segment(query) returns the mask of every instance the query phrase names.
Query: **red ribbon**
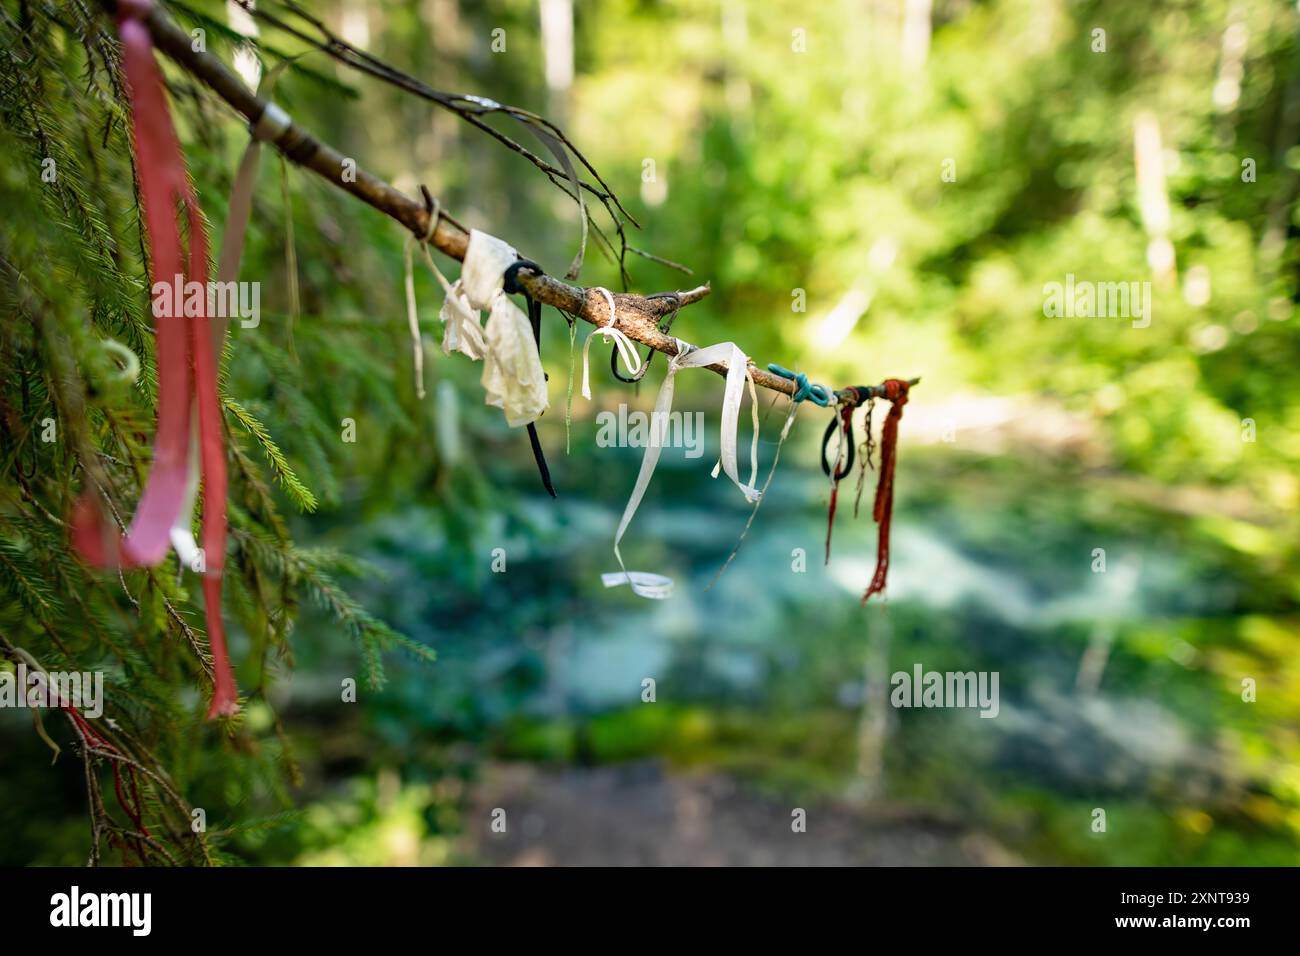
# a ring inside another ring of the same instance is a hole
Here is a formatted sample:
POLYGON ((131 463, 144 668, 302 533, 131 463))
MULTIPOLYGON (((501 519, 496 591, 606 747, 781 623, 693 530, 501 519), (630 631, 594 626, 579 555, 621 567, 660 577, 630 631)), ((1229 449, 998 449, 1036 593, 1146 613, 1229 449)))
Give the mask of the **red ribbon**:
POLYGON ((871 582, 862 599, 864 605, 873 594, 884 591, 889 564, 889 541, 894 492, 894 482, 898 425, 902 415, 902 410, 908 399, 909 385, 907 381, 890 379, 884 382, 884 397, 892 403, 882 430, 880 468, 873 510, 873 517, 878 526, 878 551, 876 568, 871 582))
MULTIPOLYGON (((73 524, 73 542, 86 560, 98 566, 148 566, 160 563, 169 549, 171 528, 183 505, 188 473, 188 450, 191 410, 197 403, 203 483, 204 600, 207 629, 212 651, 215 691, 207 718, 238 712, 238 695, 228 655, 221 617, 221 575, 224 563, 227 480, 215 355, 207 319, 207 248, 202 219, 171 118, 146 19, 152 10, 152 0, 117 0, 118 28, 123 50, 123 64, 130 96, 137 166, 154 282, 172 284, 181 273, 202 289, 196 314, 155 315, 158 393, 158 417, 152 470, 127 533, 121 537, 104 519, 96 499, 88 492, 79 503, 73 524), (178 199, 185 207, 189 229, 188 257, 184 262, 175 210, 178 199)), ((181 288, 153 300, 188 304, 181 288)))
POLYGON ((114 776, 114 788, 119 804, 131 820, 138 833, 146 838, 150 837, 150 832, 143 821, 143 806, 140 796, 135 767, 129 763, 125 765, 133 799, 129 801, 125 793, 121 769, 123 764, 119 758, 123 756, 120 751, 94 729, 93 725, 84 717, 76 707, 68 703, 62 703, 62 708, 75 723, 90 750, 104 753, 112 759, 112 768, 114 776))

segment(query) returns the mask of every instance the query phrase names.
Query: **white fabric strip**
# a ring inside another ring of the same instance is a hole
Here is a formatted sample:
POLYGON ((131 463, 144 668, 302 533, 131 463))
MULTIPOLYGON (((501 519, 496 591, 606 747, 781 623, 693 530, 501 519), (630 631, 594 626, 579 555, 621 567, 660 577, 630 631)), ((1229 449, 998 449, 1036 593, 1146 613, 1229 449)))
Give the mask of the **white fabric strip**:
POLYGON ((413 236, 408 235, 404 244, 404 255, 405 275, 404 280, 409 334, 411 339, 415 384, 417 398, 422 399, 426 396, 423 371, 423 348, 418 316, 414 285, 413 262, 413 246, 420 241, 413 236))
POLYGON ((442 348, 445 355, 458 351, 477 361, 485 358, 486 346, 479 311, 472 308, 462 289, 460 279, 454 284, 446 287, 446 298, 440 312, 440 319, 445 323, 442 348))
MULTIPOLYGON (((791 401, 787 416, 781 430, 772 462, 760 493, 765 497, 778 465, 782 449, 796 417, 800 403, 791 401)), ((754 521, 761 503, 762 498, 756 501, 736 544, 729 556, 706 587, 706 591, 712 589, 734 560, 754 521)), ((751 375, 751 388, 753 383, 751 375)))
POLYGON ((671 596, 674 584, 671 578, 656 573, 635 571, 605 572, 601 575, 603 585, 607 588, 628 584, 636 595, 650 599, 662 600, 671 596))
POLYGON ((529 319, 505 294, 499 294, 493 303, 484 331, 486 346, 481 382, 486 392, 486 404, 502 408, 509 427, 519 427, 536 421, 548 406, 547 385, 529 319))
POLYGON ((701 365, 715 364, 720 360, 727 364, 728 370, 721 413, 720 458, 712 473, 716 478, 719 467, 737 486, 751 503, 759 499, 761 492, 756 488, 759 421, 756 389, 750 373, 748 357, 733 343, 723 343, 699 351, 708 352, 719 351, 701 365), (751 445, 751 471, 748 484, 742 484, 738 478, 737 455, 737 435, 739 411, 746 382, 748 382, 751 399, 753 434, 751 445), (730 352, 723 357, 723 349, 730 352))
POLYGON ((485 362, 480 380, 485 390, 485 403, 503 410, 509 427, 519 427, 536 421, 549 405, 546 379, 529 319, 503 291, 505 271, 519 259, 516 250, 504 241, 479 230, 471 230, 460 279, 450 286, 425 254, 429 265, 448 294, 439 314, 446 324, 442 345, 444 352, 460 351, 473 359, 485 362), (487 322, 480 326, 480 310, 488 310, 487 322))
POLYGON ((408 235, 404 244, 405 286, 409 332, 412 340, 413 362, 417 397, 422 400, 425 396, 423 368, 423 348, 421 332, 419 326, 414 286, 412 252, 413 246, 418 245, 429 268, 445 288, 446 282, 434 265, 427 249, 427 243, 436 231, 440 213, 440 202, 435 200, 429 216, 426 231, 423 237, 418 239, 413 235, 408 235))
POLYGON ((504 272, 519 258, 515 249, 506 242, 479 230, 471 230, 463 264, 460 282, 467 299, 474 309, 489 310, 498 293, 502 292, 504 272))
POLYGON ((256 124, 252 127, 251 132, 254 141, 276 141, 292 126, 292 120, 283 109, 273 102, 268 102, 256 124))
POLYGON ((585 399, 590 400, 591 396, 589 381, 589 351, 593 337, 598 334, 603 335, 607 344, 612 339, 617 347, 619 355, 629 376, 636 376, 640 371, 642 363, 633 343, 622 331, 615 327, 616 317, 616 309, 612 294, 606 289, 598 287, 594 290, 603 294, 608 304, 609 312, 609 321, 604 325, 596 328, 586 338, 583 350, 583 373, 582 394, 585 399))
POLYGON ((188 450, 188 466, 187 481, 183 500, 174 523, 169 533, 171 543, 177 554, 182 570, 203 571, 201 560, 202 552, 193 534, 192 526, 200 479, 200 450, 197 438, 199 431, 198 409, 194 407, 191 412, 190 435, 188 450))
POLYGON ((457 351, 476 361, 483 359, 486 351, 480 313, 469 304, 460 279, 451 284, 436 266, 426 244, 421 244, 420 249, 427 267, 442 287, 446 295, 438 317, 444 324, 444 333, 442 341, 442 349, 445 355, 457 351))
POLYGON ((757 439, 754 445, 754 473, 748 486, 742 485, 737 478, 736 457, 736 429, 739 403, 743 396, 743 382, 748 377, 748 359, 734 343, 726 342, 700 349, 695 349, 676 339, 679 352, 669 360, 668 369, 659 391, 651 418, 651 432, 638 476, 615 535, 614 552, 621 571, 606 573, 601 576, 605 587, 612 587, 627 583, 637 595, 652 599, 664 599, 672 593, 673 581, 664 575, 627 571, 620 550, 621 541, 645 494, 658 462, 667 434, 675 389, 675 375, 681 368, 699 368, 726 361, 728 367, 727 385, 724 394, 721 431, 722 466, 750 502, 759 501, 760 493, 754 486, 757 468, 757 439))

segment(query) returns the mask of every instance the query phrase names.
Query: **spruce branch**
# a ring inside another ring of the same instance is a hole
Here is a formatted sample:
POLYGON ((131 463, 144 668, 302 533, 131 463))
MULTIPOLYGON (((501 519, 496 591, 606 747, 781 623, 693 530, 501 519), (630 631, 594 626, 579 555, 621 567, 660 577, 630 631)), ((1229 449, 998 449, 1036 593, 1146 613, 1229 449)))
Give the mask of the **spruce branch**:
POLYGON ((223 400, 225 408, 257 441, 263 450, 271 466, 272 471, 281 486, 302 512, 315 512, 318 505, 315 495, 298 477, 264 425, 239 403, 227 397, 223 400))

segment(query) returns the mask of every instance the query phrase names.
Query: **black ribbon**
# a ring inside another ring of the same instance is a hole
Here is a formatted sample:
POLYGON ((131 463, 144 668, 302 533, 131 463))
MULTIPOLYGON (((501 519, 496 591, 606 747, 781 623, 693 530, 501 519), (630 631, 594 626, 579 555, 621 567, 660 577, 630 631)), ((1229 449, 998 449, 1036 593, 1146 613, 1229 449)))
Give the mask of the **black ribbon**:
MULTIPOLYGON (((853 410, 859 407, 868 400, 885 394, 885 385, 873 386, 849 386, 835 393, 841 404, 836 410, 824 433, 822 445, 821 462, 823 471, 827 476, 832 476, 832 466, 828 459, 828 454, 831 440, 837 430, 841 431, 848 444, 846 461, 833 477, 837 482, 850 472, 855 460, 856 443, 854 435, 851 415, 853 410)), ((868 416, 866 435, 869 460, 871 444, 870 416, 868 416)))
POLYGON ((821 461, 823 472, 838 482, 851 471, 855 458, 855 444, 851 415, 845 416, 842 409, 837 407, 824 433, 821 452, 821 461), (832 477, 832 465, 828 458, 831 441, 837 430, 841 431, 847 444, 847 455, 842 467, 837 469, 832 477))
MULTIPOLYGON (((517 281, 519 270, 526 269, 537 275, 546 275, 540 266, 531 260, 520 259, 507 268, 503 276, 503 289, 508 294, 522 294, 527 303, 528 315, 540 357, 540 335, 542 303, 532 298, 517 281)), ((544 488, 552 498, 558 498, 534 422, 528 423, 527 429, 532 450, 544 488)))

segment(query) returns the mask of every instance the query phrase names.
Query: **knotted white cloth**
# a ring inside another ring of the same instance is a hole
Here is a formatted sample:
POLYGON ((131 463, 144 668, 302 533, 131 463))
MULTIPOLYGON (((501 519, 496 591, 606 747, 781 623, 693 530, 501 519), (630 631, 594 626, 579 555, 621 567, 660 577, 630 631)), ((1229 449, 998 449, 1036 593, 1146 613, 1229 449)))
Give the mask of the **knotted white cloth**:
POLYGON ((505 272, 519 257, 515 249, 506 242, 480 230, 471 230, 463 264, 460 282, 466 297, 473 309, 489 310, 497 296, 502 292, 505 272))
POLYGON ((503 291, 505 270, 519 259, 516 251, 507 243, 479 230, 471 230, 460 279, 451 286, 438 274, 447 294, 439 316, 446 322, 442 346, 444 353, 458 351, 484 363, 481 382, 485 390, 485 403, 503 410, 509 427, 519 427, 536 421, 549 405, 545 376, 529 319, 503 291), (480 325, 480 310, 489 310, 486 325, 480 325))
POLYGON ((590 400, 591 396, 589 381, 589 352, 593 336, 602 335, 607 343, 612 339, 617 347, 619 355, 629 376, 636 376, 640 371, 642 363, 633 343, 624 333, 615 326, 617 316, 613 295, 606 289, 598 287, 594 290, 603 294, 608 304, 609 312, 609 321, 604 325, 598 327, 589 333, 584 343, 583 354, 583 369, 582 394, 585 399, 590 400))
POLYGON ((459 279, 449 286, 439 272, 439 279, 443 282, 446 295, 439 317, 444 323, 442 349, 445 355, 458 351, 475 361, 482 360, 486 353, 486 345, 479 311, 470 305, 459 279))
MULTIPOLYGON (((644 496, 656 467, 666 440, 675 389, 675 376, 680 369, 704 367, 724 362, 728 369, 721 416, 720 465, 751 503, 758 501, 761 493, 754 485, 757 472, 757 410, 754 404, 755 439, 752 446, 751 475, 748 486, 739 481, 736 462, 736 430, 745 381, 749 378, 747 357, 733 342, 725 342, 697 350, 677 339, 678 354, 670 358, 651 418, 650 435, 636 483, 626 505, 614 539, 614 553, 621 571, 601 574, 605 588, 628 584, 634 593, 649 599, 664 599, 671 595, 673 581, 664 575, 627 571, 620 550, 621 541, 644 496)), ((751 379, 751 400, 756 401, 751 379)))
MULTIPOLYGON (((445 324, 441 346, 445 355, 458 351, 477 361, 484 358, 485 348, 480 312, 469 304, 461 279, 451 284, 436 266, 425 242, 419 242, 418 246, 428 269, 442 287, 446 296, 440 310, 439 319, 445 324)), ((412 240, 409 236, 406 246, 406 281, 408 316, 415 351, 417 374, 417 395, 423 398, 422 361, 411 264, 412 240)), ((436 224, 436 215, 431 218, 430 235, 436 224)))
POLYGON ((486 391, 486 404, 502 408, 509 427, 520 427, 536 421, 548 406, 547 387, 531 325, 526 315, 503 293, 499 293, 493 303, 484 331, 486 347, 481 383, 486 391))

